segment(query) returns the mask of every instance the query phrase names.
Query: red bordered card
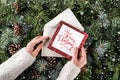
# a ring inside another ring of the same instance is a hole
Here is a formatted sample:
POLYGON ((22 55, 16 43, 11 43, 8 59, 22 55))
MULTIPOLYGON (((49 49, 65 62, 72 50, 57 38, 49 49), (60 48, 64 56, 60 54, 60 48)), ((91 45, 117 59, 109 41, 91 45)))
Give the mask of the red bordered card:
POLYGON ((59 21, 61 22, 59 23, 57 28, 52 38, 49 43, 48 48, 64 56, 69 59, 71 59, 73 54, 73 49, 74 47, 78 47, 80 50, 84 44, 85 43, 87 38, 88 38, 88 34, 84 32, 79 30, 80 29, 77 29, 69 24, 63 21, 59 21))

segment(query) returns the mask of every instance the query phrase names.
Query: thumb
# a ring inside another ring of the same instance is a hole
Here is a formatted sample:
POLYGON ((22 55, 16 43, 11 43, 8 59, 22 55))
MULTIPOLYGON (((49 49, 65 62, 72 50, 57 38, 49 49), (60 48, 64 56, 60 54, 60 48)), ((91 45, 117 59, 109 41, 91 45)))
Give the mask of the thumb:
POLYGON ((78 48, 76 47, 74 49, 73 58, 71 59, 76 60, 77 60, 78 54, 78 48))

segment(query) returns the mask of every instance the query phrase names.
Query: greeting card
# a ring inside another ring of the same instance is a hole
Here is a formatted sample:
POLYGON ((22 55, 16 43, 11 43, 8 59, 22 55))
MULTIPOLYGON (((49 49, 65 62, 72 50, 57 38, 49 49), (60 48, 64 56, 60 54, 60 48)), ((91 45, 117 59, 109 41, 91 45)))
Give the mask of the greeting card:
POLYGON ((58 25, 61 20, 64 21, 69 24, 82 31, 84 31, 84 27, 82 25, 78 20, 76 16, 74 14, 71 9, 69 9, 69 8, 65 10, 60 13, 51 20, 44 25, 43 36, 49 36, 49 39, 47 40, 42 48, 41 55, 42 56, 47 57, 45 56, 52 57, 65 57, 63 56, 60 54, 59 54, 52 50, 48 48, 47 48, 49 44, 49 43, 53 36, 55 32, 57 27, 58 27, 58 25))
POLYGON ((88 36, 88 34, 82 31, 81 31, 73 26, 72 26, 69 24, 63 21, 60 21, 60 22, 52 38, 49 43, 48 48, 56 52, 57 53, 62 55, 69 59, 71 59, 73 54, 73 48, 76 47, 81 48, 85 42, 88 36))

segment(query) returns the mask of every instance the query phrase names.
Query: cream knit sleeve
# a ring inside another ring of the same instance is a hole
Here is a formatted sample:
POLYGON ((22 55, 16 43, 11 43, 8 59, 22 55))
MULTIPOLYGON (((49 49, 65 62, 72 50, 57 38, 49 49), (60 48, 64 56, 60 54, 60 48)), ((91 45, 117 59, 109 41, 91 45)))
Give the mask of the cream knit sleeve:
POLYGON ((68 61, 62 69, 57 79, 58 80, 74 80, 80 72, 80 68, 75 65, 70 61, 69 62, 68 61))
POLYGON ((25 48, 23 48, 20 50, 10 58, 6 61, 0 65, 0 80, 12 80, 16 79, 18 75, 19 75, 27 68, 31 65, 32 65, 35 60, 35 58, 27 52, 25 48))

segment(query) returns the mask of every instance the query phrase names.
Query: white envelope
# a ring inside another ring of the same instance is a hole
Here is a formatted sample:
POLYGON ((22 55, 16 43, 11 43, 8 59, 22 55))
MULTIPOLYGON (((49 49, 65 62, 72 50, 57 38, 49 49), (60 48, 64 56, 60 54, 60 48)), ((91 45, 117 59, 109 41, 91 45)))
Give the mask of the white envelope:
POLYGON ((56 30, 58 24, 61 20, 64 21, 78 29, 82 31, 84 31, 84 29, 80 23, 77 19, 74 14, 71 10, 72 9, 66 9, 66 10, 59 14, 54 18, 52 20, 45 24, 43 34, 43 36, 49 36, 49 40, 46 41, 44 47, 43 45, 41 56, 57 57, 63 57, 63 56, 47 48, 49 44, 49 42, 53 35, 56 30))

